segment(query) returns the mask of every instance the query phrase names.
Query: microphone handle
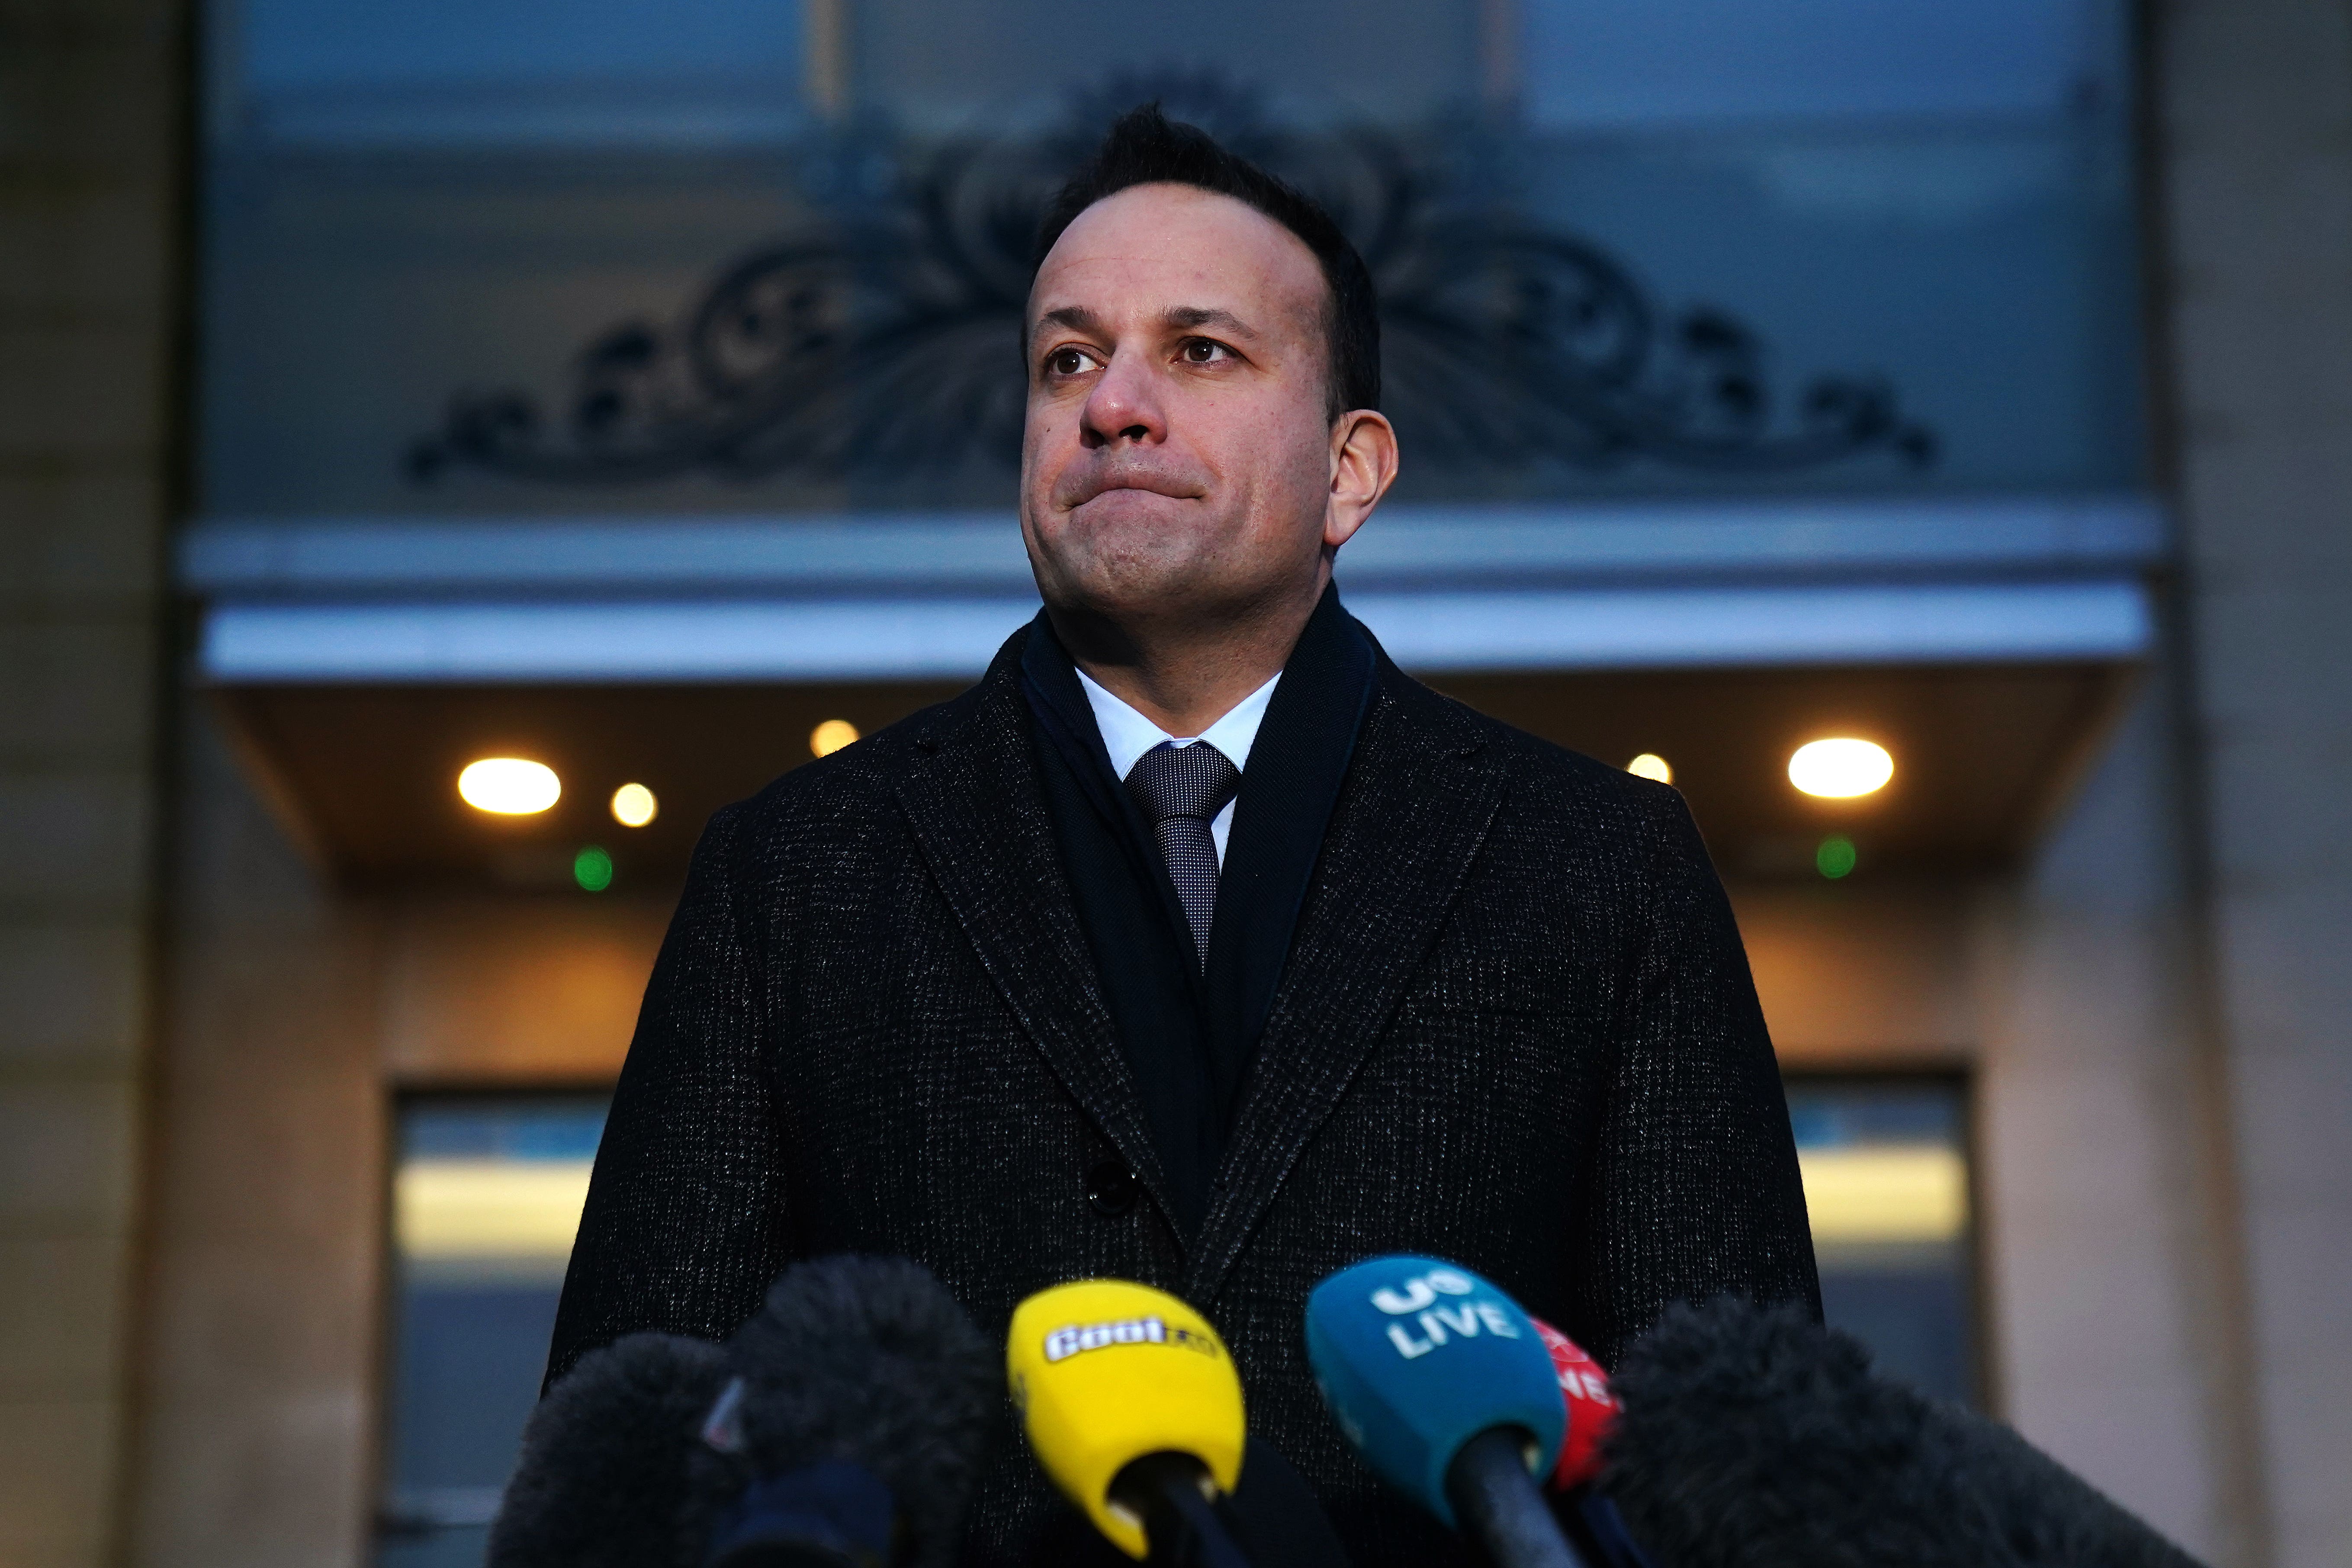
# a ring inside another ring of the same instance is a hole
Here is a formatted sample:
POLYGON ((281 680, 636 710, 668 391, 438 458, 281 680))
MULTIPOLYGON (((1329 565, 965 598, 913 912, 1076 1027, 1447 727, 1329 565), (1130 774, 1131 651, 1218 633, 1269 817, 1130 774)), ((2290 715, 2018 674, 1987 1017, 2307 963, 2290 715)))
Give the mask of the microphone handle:
POLYGON ((1122 1468, 1109 1488, 1112 1500, 1142 1518, 1154 1568, 1253 1568, 1213 1499, 1214 1489, 1205 1466, 1192 1455, 1169 1451, 1143 1456, 1122 1468))
POLYGON ((1581 1557, 1567 1541, 1535 1480, 1526 1468, 1526 1438, 1517 1428, 1497 1426, 1478 1434, 1465 1444, 1446 1470, 1446 1495, 1463 1529, 1483 1543, 1498 1568, 1587 1568, 1581 1557))

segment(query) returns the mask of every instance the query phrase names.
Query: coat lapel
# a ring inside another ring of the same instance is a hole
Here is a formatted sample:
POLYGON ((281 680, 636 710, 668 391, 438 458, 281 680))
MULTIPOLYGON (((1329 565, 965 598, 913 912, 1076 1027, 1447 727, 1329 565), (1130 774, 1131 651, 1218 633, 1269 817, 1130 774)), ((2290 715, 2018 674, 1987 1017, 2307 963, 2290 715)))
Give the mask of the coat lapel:
POLYGON ((1304 1147, 1328 1118, 1368 1055, 1450 910, 1504 793, 1504 766, 1447 702, 1402 677, 1382 657, 1379 682, 1262 1037, 1190 1268, 1187 1295, 1198 1304, 1211 1300, 1304 1147))
POLYGON ((1018 636, 998 656, 970 704, 955 703, 915 742, 916 761, 898 787, 898 797, 938 884, 993 984, 1052 1070, 1103 1131, 1164 1213, 1171 1213, 1164 1172, 1145 1128, 1133 1079, 1120 1049, 1060 862, 1033 754, 1019 684, 1018 636))

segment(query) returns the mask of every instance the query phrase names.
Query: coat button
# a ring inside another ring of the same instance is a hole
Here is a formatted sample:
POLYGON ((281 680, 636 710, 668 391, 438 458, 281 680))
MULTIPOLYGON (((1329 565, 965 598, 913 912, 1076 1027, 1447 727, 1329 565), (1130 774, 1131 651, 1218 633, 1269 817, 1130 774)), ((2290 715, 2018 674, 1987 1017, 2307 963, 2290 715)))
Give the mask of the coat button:
POLYGON ((1140 1193, 1135 1175, 1120 1162, 1114 1158, 1102 1160, 1090 1167, 1086 1174, 1087 1195, 1091 1205, 1099 1213, 1113 1217, 1124 1215, 1133 1209, 1140 1193))

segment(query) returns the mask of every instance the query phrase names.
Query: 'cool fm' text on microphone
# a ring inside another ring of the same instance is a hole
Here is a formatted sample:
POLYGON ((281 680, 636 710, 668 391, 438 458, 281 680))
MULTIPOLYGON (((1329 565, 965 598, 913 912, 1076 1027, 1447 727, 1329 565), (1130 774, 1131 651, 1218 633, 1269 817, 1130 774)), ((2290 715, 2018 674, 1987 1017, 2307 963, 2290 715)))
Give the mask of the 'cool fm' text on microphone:
POLYGON ((1127 1280, 1088 1280, 1056 1287, 1029 1297, 1013 1312, 1007 1344, 1007 1377, 1033 1449, 1048 1477, 1111 1542, 1131 1557, 1208 1568, 1248 1568, 1223 1502, 1238 1482, 1246 1437, 1241 1381, 1227 1349, 1203 1317, 1174 1296, 1127 1280))
POLYGON ((1480 1541, 1500 1568, 1571 1568, 1581 1562, 1553 1520, 1536 1479, 1557 1465, 1568 1421, 1562 1385, 1537 1325, 1507 1295, 1474 1274, 1433 1257, 1396 1256, 1373 1259, 1334 1274, 1314 1288, 1307 1303, 1306 1335, 1309 1362, 1334 1419, 1370 1468, 1444 1522, 1480 1541))

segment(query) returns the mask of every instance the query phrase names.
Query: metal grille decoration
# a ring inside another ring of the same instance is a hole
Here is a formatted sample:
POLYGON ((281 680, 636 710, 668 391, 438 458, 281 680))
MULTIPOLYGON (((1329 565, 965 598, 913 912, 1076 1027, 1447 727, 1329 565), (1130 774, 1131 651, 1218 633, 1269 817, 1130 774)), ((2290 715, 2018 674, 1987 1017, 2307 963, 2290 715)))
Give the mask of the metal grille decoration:
POLYGON ((844 172, 886 170, 880 200, 844 195, 819 203, 825 220, 727 266, 672 325, 631 321, 604 331, 582 352, 558 419, 526 392, 459 393, 438 430, 410 449, 410 475, 422 481, 458 467, 556 483, 637 481, 698 472, 744 481, 786 473, 824 479, 952 470, 977 456, 1017 463, 1024 394, 1019 340, 1039 217, 1053 191, 1124 107, 1150 98, 1316 195, 1356 240, 1378 284, 1382 313, 1384 403, 1418 467, 1509 468, 1549 460, 1599 472, 1641 459, 1691 471, 1756 475, 1803 469, 1878 450, 1916 466, 1934 460, 1933 434, 1901 413, 1893 388, 1868 375, 1820 376, 1781 407, 1766 383, 1763 345, 1748 327, 1719 309, 1662 312, 1622 263, 1591 242, 1517 216, 1500 190, 1510 149, 1470 127, 1444 128, 1412 140, 1381 132, 1283 129, 1251 93, 1208 79, 1125 80, 1075 104, 1059 129, 1036 137, 961 142, 918 152, 874 132, 845 135, 810 155, 810 184, 856 187, 844 172))

